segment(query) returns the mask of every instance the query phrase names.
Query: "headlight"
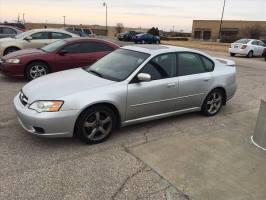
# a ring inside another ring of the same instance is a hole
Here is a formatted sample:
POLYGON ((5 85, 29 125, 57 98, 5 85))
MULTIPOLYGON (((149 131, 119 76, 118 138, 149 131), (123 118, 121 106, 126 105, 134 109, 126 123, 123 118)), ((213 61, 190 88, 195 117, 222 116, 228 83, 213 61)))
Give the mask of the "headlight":
POLYGON ((16 64, 20 63, 20 60, 19 59, 9 59, 4 62, 12 64, 16 64))
POLYGON ((59 111, 62 106, 64 102, 62 101, 35 101, 37 102, 33 102, 29 107, 29 108, 38 112, 55 112, 59 111))

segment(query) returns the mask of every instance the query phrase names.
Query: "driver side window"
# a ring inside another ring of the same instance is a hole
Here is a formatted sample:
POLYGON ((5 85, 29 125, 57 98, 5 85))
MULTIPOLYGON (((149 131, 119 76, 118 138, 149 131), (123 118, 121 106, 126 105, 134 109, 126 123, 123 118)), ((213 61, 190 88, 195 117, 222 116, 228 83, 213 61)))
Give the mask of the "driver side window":
POLYGON ((80 43, 74 43, 76 44, 71 44, 64 47, 63 50, 69 53, 81 53, 81 47, 80 43))
POLYGON ((32 40, 36 40, 49 39, 49 35, 48 37, 49 33, 47 32, 37 32, 39 33, 35 33, 31 35, 32 39, 32 40))
POLYGON ((153 80, 157 80, 167 78, 175 77, 177 73, 176 68, 177 70, 176 59, 176 54, 172 54, 172 53, 170 54, 164 54, 156 57, 151 60, 140 72, 141 73, 146 73, 151 75, 151 79, 153 80))

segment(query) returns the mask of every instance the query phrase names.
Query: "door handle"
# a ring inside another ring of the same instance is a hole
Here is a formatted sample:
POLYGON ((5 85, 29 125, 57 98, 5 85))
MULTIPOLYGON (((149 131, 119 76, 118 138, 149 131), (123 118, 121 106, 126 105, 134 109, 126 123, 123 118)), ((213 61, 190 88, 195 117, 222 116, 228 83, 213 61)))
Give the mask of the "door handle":
POLYGON ((205 78, 204 81, 207 82, 211 80, 211 78, 205 78))
POLYGON ((167 87, 173 87, 177 84, 173 83, 169 83, 168 85, 167 83, 167 87))

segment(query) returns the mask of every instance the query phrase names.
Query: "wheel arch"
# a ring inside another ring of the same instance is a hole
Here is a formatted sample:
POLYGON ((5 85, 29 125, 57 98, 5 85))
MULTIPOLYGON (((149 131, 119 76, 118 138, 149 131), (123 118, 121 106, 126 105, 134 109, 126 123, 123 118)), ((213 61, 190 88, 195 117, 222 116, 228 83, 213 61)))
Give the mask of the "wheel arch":
POLYGON ((202 106, 204 102, 209 94, 215 90, 220 90, 223 94, 223 103, 222 101, 223 105, 226 105, 227 101, 227 94, 226 89, 222 86, 218 86, 216 87, 215 87, 206 95, 202 104, 202 106))
POLYGON ((52 69, 48 62, 45 61, 41 59, 35 59, 37 60, 32 60, 26 63, 25 65, 24 72, 24 76, 26 73, 27 67, 32 63, 37 62, 41 62, 45 64, 47 66, 50 73, 52 72, 52 69))
POLYGON ((79 112, 77 117, 76 117, 74 129, 73 134, 73 136, 77 136, 76 133, 76 129, 77 123, 79 119, 80 115, 90 108, 96 106, 106 106, 110 108, 114 113, 117 118, 117 122, 116 127, 119 127, 121 124, 121 117, 120 113, 118 109, 113 103, 107 102, 97 102, 99 103, 91 104, 85 107, 79 112))
POLYGON ((21 48, 17 46, 13 45, 6 47, 5 48, 3 52, 3 56, 4 55, 6 54, 6 50, 10 48, 15 48, 19 50, 21 50, 21 48))

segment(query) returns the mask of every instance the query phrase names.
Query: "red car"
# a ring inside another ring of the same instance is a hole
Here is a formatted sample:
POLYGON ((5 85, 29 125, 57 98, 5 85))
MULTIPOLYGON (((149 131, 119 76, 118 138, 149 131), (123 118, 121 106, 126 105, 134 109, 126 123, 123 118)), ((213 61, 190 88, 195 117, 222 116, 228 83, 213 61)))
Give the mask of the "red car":
POLYGON ((0 71, 7 75, 14 76, 24 76, 27 80, 31 80, 37 78, 46 74, 63 70, 79 67, 87 66, 92 64, 99 59, 118 48, 119 46, 111 42, 106 41, 98 39, 82 38, 68 38, 70 39, 59 40, 44 47, 39 49, 26 49, 14 52, 9 54, 5 56, 0 59, 0 71))

